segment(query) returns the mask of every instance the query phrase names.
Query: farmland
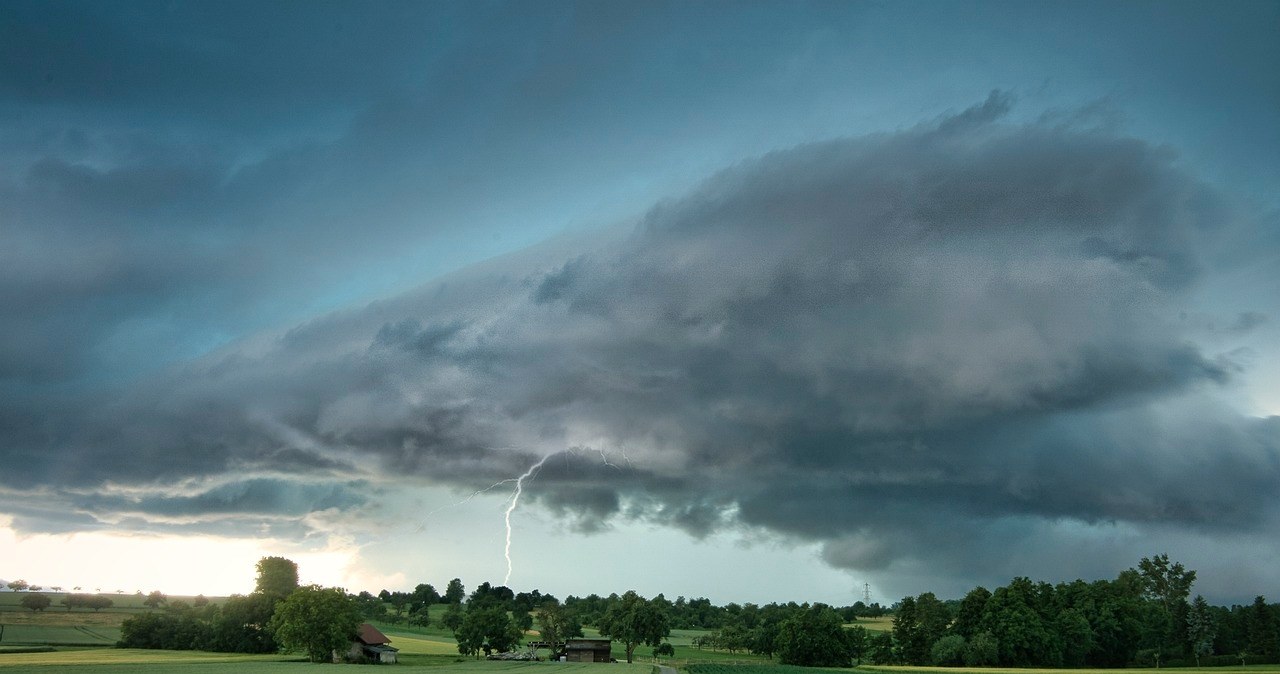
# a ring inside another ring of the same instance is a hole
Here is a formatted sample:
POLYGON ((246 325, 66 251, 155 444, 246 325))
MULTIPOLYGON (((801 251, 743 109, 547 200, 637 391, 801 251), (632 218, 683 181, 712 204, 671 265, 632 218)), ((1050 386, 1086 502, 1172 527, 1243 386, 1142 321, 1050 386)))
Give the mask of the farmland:
MULTIPOLYGON (((296 656, 224 654, 123 649, 63 650, 51 653, 25 653, 0 655, 0 672, 7 674, 39 673, 46 674, 52 671, 81 670, 95 674, 178 671, 188 674, 249 674, 285 672, 315 672, 317 667, 296 656)), ((406 654, 398 668, 429 668, 434 674, 508 674, 517 670, 523 674, 585 674, 599 670, 600 666, 586 663, 561 663, 497 662, 459 658, 456 653, 451 656, 406 654)), ((618 664, 609 668, 610 674, 651 674, 653 667, 647 664, 618 664)))

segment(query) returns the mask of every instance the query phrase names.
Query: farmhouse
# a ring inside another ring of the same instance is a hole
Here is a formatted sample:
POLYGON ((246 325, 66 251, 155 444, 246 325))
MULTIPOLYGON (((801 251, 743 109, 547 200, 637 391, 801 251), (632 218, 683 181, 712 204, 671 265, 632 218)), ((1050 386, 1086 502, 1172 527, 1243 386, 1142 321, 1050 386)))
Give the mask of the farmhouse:
POLYGON ((351 659, 365 658, 380 663, 396 663, 398 649, 390 646, 390 639, 373 626, 367 623, 362 623, 359 628, 357 638, 352 643, 348 656, 351 659))

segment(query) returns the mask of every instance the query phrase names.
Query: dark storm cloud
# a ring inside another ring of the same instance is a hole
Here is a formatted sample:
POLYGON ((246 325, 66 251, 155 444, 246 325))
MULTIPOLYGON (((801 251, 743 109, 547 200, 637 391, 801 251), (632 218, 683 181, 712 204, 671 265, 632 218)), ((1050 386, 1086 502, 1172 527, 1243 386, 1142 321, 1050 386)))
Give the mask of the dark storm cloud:
POLYGON ((116 400, 71 408, 38 423, 0 413, 6 444, 31 464, 21 477, 0 475, 9 490, 68 488, 92 496, 94 516, 154 519, 232 512, 295 516, 316 508, 359 509, 371 504, 348 489, 352 479, 482 489, 552 455, 525 493, 582 530, 597 530, 616 517, 654 521, 701 535, 743 525, 825 544, 825 559, 838 566, 874 571, 927 561, 937 573, 989 577, 1010 563, 1009 549, 1028 556, 1070 527, 1177 528, 1218 537, 1266 531, 1280 507, 1280 419, 1242 416, 1219 400, 1243 366, 1196 343, 1178 317, 1210 268, 1199 252, 1250 215, 1187 174, 1170 150, 1096 129, 1000 122, 1011 102, 998 92, 970 111, 897 133, 803 145, 738 164, 684 196, 657 205, 633 230, 589 243, 554 245, 498 259, 396 298, 317 319, 279 336, 260 335, 154 377, 116 400), (306 471, 306 486, 250 480, 175 498, 165 485, 251 470, 289 472, 306 471), (122 504, 112 485, 128 485, 144 495, 122 504))

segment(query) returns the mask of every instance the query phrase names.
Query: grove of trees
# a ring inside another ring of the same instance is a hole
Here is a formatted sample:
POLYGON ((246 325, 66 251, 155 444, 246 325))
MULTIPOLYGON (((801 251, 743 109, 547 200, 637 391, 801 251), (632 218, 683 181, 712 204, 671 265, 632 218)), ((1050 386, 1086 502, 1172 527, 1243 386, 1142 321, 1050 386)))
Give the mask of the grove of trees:
POLYGON ((1259 596, 1251 607, 1212 607, 1202 597, 1188 598, 1197 573, 1163 555, 1142 559, 1137 568, 1123 571, 1115 580, 1077 581, 1053 585, 1020 577, 992 591, 978 586, 957 603, 940 602, 931 592, 902 599, 895 613, 890 647, 870 656, 876 663, 912 665, 1030 667, 1106 667, 1260 663, 1280 660, 1280 641, 1277 637, 1280 609, 1259 596))
MULTIPOLYGON (((630 662, 639 646, 650 646, 655 657, 675 652, 666 638, 674 628, 707 630, 693 641, 692 648, 754 653, 789 665, 833 667, 869 663, 879 664, 990 667, 1092 667, 1250 664, 1280 662, 1280 607, 1259 595, 1250 606, 1213 607, 1202 596, 1190 596, 1197 573, 1159 554, 1109 580, 1044 583, 1020 577, 992 590, 977 586, 960 599, 943 600, 929 592, 904 598, 891 609, 876 604, 835 607, 822 604, 715 605, 705 598, 668 600, 660 594, 648 600, 632 590, 620 595, 557 598, 539 591, 521 592, 483 582, 468 594, 460 578, 450 579, 442 595, 431 584, 419 584, 411 591, 349 594, 335 588, 297 587, 297 566, 282 557, 261 559, 254 593, 229 598, 219 606, 203 601, 191 606, 152 592, 145 603, 157 610, 124 621, 122 646, 264 653, 287 648, 323 661, 334 648, 343 650, 362 620, 426 626, 434 622, 454 633, 460 654, 474 656, 519 648, 526 632, 537 628, 541 640, 554 645, 583 634, 585 624, 617 642, 630 662), (859 618, 892 614, 892 630, 874 633, 855 623, 859 618)), ((73 594, 62 600, 69 608, 110 598, 73 594)))

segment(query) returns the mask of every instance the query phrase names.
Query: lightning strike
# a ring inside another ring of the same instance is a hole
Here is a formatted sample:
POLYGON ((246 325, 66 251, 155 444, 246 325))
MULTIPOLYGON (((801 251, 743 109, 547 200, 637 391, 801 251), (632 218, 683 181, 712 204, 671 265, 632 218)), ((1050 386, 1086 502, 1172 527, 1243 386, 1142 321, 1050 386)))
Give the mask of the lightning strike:
POLYGON ((507 571, 503 582, 503 586, 509 586, 509 581, 512 573, 513 567, 510 551, 512 535, 511 515, 517 505, 523 490, 524 481, 534 476, 554 453, 545 456, 527 470, 515 480, 515 488, 504 514, 504 520, 506 532, 504 554, 507 566, 507 571))

